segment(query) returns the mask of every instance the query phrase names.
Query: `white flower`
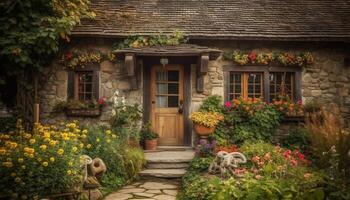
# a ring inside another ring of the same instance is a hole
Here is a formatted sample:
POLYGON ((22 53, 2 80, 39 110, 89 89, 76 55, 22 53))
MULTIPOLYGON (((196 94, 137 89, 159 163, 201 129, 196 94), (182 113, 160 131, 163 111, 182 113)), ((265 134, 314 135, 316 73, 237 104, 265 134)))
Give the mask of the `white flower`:
POLYGON ((123 96, 121 101, 123 106, 124 104, 125 106, 126 101, 124 96, 123 96))
POLYGON ((118 96, 119 95, 119 91, 117 89, 114 93, 114 96, 118 96))
POLYGON ((338 152, 336 151, 336 147, 333 145, 331 148, 331 152, 334 153, 338 152))
POLYGON ((116 115, 116 111, 114 110, 112 110, 112 116, 115 116, 116 115))

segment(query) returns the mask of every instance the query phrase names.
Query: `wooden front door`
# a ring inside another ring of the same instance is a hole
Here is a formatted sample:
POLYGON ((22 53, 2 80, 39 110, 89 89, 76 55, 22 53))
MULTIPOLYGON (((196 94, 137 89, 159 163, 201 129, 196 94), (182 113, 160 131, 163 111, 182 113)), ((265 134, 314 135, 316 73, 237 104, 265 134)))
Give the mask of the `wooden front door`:
POLYGON ((165 66, 153 66, 151 72, 151 121, 153 130, 157 132, 160 137, 158 141, 158 145, 183 145, 183 141, 184 129, 182 109, 183 101, 183 81, 183 66, 179 65, 167 65, 165 66))

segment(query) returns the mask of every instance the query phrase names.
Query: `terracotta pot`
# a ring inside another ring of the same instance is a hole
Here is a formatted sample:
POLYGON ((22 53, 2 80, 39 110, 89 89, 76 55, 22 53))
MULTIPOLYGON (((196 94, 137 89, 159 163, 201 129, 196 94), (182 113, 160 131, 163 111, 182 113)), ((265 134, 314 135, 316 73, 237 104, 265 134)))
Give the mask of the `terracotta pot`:
POLYGON ((145 150, 157 150, 157 143, 158 139, 154 139, 150 140, 145 140, 145 150))
POLYGON ((196 125, 195 123, 194 128, 196 132, 199 136, 206 137, 213 133, 215 131, 215 127, 207 127, 203 125, 197 124, 196 125))

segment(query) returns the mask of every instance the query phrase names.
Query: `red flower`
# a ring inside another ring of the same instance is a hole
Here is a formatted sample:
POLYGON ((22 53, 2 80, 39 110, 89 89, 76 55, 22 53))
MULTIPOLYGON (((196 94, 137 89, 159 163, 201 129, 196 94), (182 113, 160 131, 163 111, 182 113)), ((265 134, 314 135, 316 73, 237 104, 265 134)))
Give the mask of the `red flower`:
POLYGON ((67 60, 71 60, 73 56, 74 55, 70 52, 68 52, 67 54, 66 52, 65 59, 67 60))
POLYGON ((290 161, 292 166, 297 166, 298 163, 297 162, 295 159, 293 159, 290 161))
POLYGON ((291 151, 289 150, 288 150, 284 152, 283 155, 285 158, 290 158, 291 151))
POLYGON ((230 101, 227 101, 225 104, 226 109, 227 108, 231 108, 232 104, 230 101))
POLYGON ((300 105, 302 105, 302 100, 299 100, 297 103, 300 105))
POLYGON ((105 103, 105 99, 102 97, 98 99, 98 104, 100 105, 104 105, 105 103))
POLYGON ((251 52, 248 56, 251 61, 254 62, 256 60, 257 56, 258 55, 254 52, 251 52))

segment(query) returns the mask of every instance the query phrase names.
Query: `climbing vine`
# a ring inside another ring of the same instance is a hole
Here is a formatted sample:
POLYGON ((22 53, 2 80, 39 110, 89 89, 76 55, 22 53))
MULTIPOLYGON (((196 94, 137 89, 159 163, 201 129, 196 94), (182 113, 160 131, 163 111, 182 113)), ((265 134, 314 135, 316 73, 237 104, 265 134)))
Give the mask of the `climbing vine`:
POLYGON ((253 51, 249 52, 235 51, 228 53, 225 54, 225 58, 228 60, 233 60, 236 64, 241 65, 255 64, 260 65, 268 65, 274 63, 285 66, 295 66, 302 67, 307 66, 313 64, 314 60, 314 59, 311 53, 309 52, 292 53, 290 52, 277 52, 261 53, 257 53, 253 51))

